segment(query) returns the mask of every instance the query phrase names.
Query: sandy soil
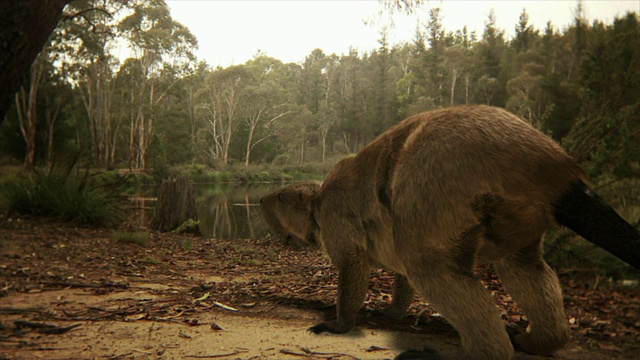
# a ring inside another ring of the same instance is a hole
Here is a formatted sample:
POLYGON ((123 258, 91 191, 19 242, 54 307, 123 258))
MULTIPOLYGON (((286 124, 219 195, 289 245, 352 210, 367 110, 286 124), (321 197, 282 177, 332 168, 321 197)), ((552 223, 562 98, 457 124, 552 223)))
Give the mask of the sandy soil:
MULTIPOLYGON (((440 351, 445 358, 453 357, 460 344, 457 334, 418 296, 406 317, 398 321, 389 321, 374 314, 390 300, 392 275, 380 270, 372 271, 366 307, 359 313, 358 329, 344 335, 312 335, 305 330, 310 326, 334 314, 335 274, 328 260, 313 251, 291 249, 272 239, 225 241, 151 232, 151 238, 144 246, 116 241, 113 230, 81 228, 46 220, 4 217, 0 223, 0 359, 180 359, 191 358, 252 359, 390 359, 404 350, 429 346, 440 351)), ((571 343, 555 355, 556 359, 640 359, 640 293, 638 289, 595 291, 571 282, 566 293, 567 312, 574 331, 571 343)), ((505 310, 503 316, 507 322, 523 325, 522 315, 486 269, 479 272, 505 310)), ((539 359, 519 353, 516 359, 539 359)))

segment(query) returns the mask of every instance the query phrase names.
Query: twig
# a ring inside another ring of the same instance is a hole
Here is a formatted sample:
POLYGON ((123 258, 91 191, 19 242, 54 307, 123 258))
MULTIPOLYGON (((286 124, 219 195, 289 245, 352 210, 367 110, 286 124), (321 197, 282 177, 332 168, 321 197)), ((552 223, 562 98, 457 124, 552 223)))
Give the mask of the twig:
POLYGON ((0 314, 16 314, 33 312, 38 313, 44 313, 44 311, 39 309, 31 308, 16 308, 4 307, 0 307, 0 314))
POLYGON ((216 301, 214 301, 213 304, 226 310, 232 311, 237 313, 238 309, 236 309, 227 305, 220 303, 216 301))
POLYGON ((62 334, 74 328, 81 326, 81 324, 76 324, 66 327, 61 327, 54 325, 43 323, 34 322, 22 320, 17 320, 13 322, 17 328, 26 327, 35 329, 39 329, 39 332, 45 334, 62 334))
POLYGON ((152 355, 155 353, 152 351, 147 351, 139 349, 134 349, 136 348, 132 349, 133 351, 141 353, 148 355, 152 355))
POLYGON ((128 356, 132 354, 133 354, 133 352, 130 352, 126 353, 118 355, 114 355, 108 358, 111 360, 113 360, 123 358, 128 356))
POLYGON ((281 349, 280 352, 284 354, 303 357, 310 357, 327 359, 331 359, 335 357, 345 357, 356 360, 361 360, 354 356, 348 354, 340 353, 333 353, 315 352, 305 348, 300 347, 303 353, 296 352, 288 349, 281 349))
POLYGON ((57 327, 49 329, 44 329, 40 331, 40 333, 47 334, 62 334, 68 332, 68 331, 77 327, 81 326, 81 324, 75 324, 65 327, 57 327))
POLYGON ((356 360, 360 360, 356 357, 348 354, 338 353, 337 353, 315 352, 308 349, 307 348, 299 347, 302 351, 310 355, 328 356, 331 358, 338 356, 342 357, 343 356, 351 358, 356 360))
POLYGON ((98 284, 94 284, 74 282, 66 282, 54 281, 56 282, 48 281, 41 281, 40 283, 44 285, 57 286, 76 288, 117 288, 126 289, 130 286, 127 284, 112 283, 98 284))
POLYGON ((309 357, 309 355, 301 353, 298 353, 288 349, 281 349, 279 352, 283 354, 296 356, 305 357, 309 357))
POLYGON ((218 358, 236 355, 237 354, 247 352, 246 350, 235 350, 234 352, 230 353, 219 354, 205 355, 187 355, 184 357, 189 358, 218 358))

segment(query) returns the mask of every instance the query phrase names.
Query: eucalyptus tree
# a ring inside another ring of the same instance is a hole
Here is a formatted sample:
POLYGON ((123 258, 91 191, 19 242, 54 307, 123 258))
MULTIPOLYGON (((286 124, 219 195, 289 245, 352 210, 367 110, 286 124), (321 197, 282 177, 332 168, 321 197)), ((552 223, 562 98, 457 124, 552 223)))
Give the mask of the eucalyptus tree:
POLYGON ((225 68, 219 68, 209 74, 202 89, 197 94, 199 104, 196 110, 206 123, 207 137, 204 141, 202 150, 212 161, 227 164, 229 160, 230 146, 237 128, 238 124, 241 119, 240 109, 245 85, 249 76, 245 65, 238 65, 225 68))
POLYGON ((474 78, 476 83, 474 94, 474 102, 485 103, 491 105, 500 106, 504 105, 505 81, 503 67, 505 66, 504 61, 505 51, 508 45, 505 40, 503 30, 497 28, 495 13, 492 9, 489 14, 486 21, 483 33, 481 37, 474 47, 474 78))
POLYGON ((21 86, 15 97, 16 111, 21 133, 26 145, 26 154, 24 160, 24 167, 28 170, 32 170, 35 164, 36 156, 36 136, 38 120, 38 108, 39 90, 42 86, 46 77, 45 71, 46 53, 41 53, 31 65, 29 82, 27 86, 21 86))
POLYGON ((108 52, 115 36, 114 30, 115 24, 114 17, 124 7, 121 1, 78 0, 67 6, 59 23, 49 40, 48 44, 40 53, 31 67, 30 80, 16 95, 16 106, 27 145, 26 167, 32 167, 35 159, 36 124, 39 116, 38 107, 46 120, 48 144, 47 149, 49 163, 53 162, 54 132, 57 117, 60 113, 62 92, 57 91, 56 87, 43 85, 53 82, 63 87, 65 82, 72 83, 82 99, 86 111, 85 122, 94 159, 99 164, 110 165, 113 153, 113 140, 117 131, 113 129, 110 117, 109 86, 113 61, 108 52), (41 95, 43 87, 48 91, 41 95))
POLYGON ((583 29, 591 40, 588 46, 583 49, 583 56, 578 73, 580 81, 579 98, 581 106, 577 122, 563 142, 575 157, 588 163, 592 176, 603 174, 612 174, 615 178, 630 177, 640 177, 637 166, 640 161, 640 93, 640 20, 637 13, 629 13, 614 20, 612 24, 606 25, 598 21, 594 22, 593 26, 583 29))
POLYGON ((365 98, 364 94, 367 89, 365 85, 364 78, 363 60, 358 55, 354 49, 351 49, 349 54, 341 56, 339 60, 339 65, 336 70, 335 77, 335 84, 329 98, 335 112, 336 120, 335 126, 344 145, 346 153, 356 152, 364 141, 363 136, 365 104, 365 98))
POLYGON ((132 96, 129 135, 129 169, 146 169, 147 154, 156 130, 155 129, 163 101, 168 92, 196 61, 192 51, 197 47, 197 40, 186 27, 172 19, 169 9, 164 0, 154 0, 150 1, 141 1, 133 8, 133 12, 122 20, 119 25, 119 29, 128 43, 133 53, 132 60, 138 68, 139 78, 133 84, 136 94, 132 96))
MULTIPOLYGON (((74 87, 82 102, 84 110, 85 127, 76 130, 80 132, 87 131, 90 142, 91 152, 95 165, 109 168, 113 166, 116 149, 116 142, 121 124, 120 120, 112 116, 113 77, 120 62, 112 53, 117 45, 118 31, 118 19, 128 8, 129 3, 124 0, 78 0, 72 2, 65 9, 63 18, 53 34, 51 48, 56 58, 56 66, 60 72, 74 87)), ((84 135, 77 138, 82 139, 84 135)))
POLYGON ((512 56, 510 63, 512 76, 507 83, 507 93, 509 97, 505 105, 507 109, 517 114, 539 129, 542 129, 543 116, 547 111, 547 107, 552 105, 545 103, 543 83, 547 72, 542 55, 540 32, 528 23, 528 14, 524 8, 515 29, 515 36, 511 42, 510 51, 512 56))
POLYGON ((47 1, 35 0, 21 0, 19 1, 3 1, 0 5, 0 79, 0 123, 1 125, 9 108, 14 101, 14 96, 23 82, 36 57, 47 43, 51 33, 56 26, 64 8, 71 0, 51 0, 47 1))
POLYGON ((255 147, 274 136, 278 127, 276 122, 293 112, 287 101, 288 95, 286 91, 292 87, 287 83, 291 81, 286 73, 287 69, 281 61, 265 56, 259 56, 245 64, 249 76, 248 83, 242 93, 242 107, 241 111, 247 130, 245 158, 245 167, 249 166, 252 152, 255 147))
POLYGON ((323 75, 326 71, 327 57, 325 53, 320 49, 314 49, 305 59, 301 73, 300 84, 300 94, 301 96, 300 103, 304 104, 314 115, 318 112, 321 103, 325 97, 327 82, 323 75))
POLYGON ((427 33, 427 40, 429 47, 423 56, 424 66, 426 71, 428 90, 428 96, 432 98, 436 107, 442 106, 444 102, 443 100, 446 86, 445 85, 446 72, 445 61, 446 35, 445 30, 442 24, 442 17, 440 13, 440 8, 432 8, 429 12, 429 20, 426 27, 427 33))

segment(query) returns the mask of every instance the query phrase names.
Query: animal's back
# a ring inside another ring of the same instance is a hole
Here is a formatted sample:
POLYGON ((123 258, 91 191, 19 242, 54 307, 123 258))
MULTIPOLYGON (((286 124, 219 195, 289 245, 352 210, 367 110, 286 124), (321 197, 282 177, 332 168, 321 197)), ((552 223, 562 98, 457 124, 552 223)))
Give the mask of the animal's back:
POLYGON ((463 230, 476 219, 471 208, 472 198, 484 194, 494 194, 542 207, 549 207, 577 179, 582 178, 582 170, 555 142, 507 111, 489 106, 462 106, 419 114, 413 121, 418 123, 405 141, 397 156, 397 160, 390 181, 392 203, 394 214, 405 214, 401 220, 404 224, 420 223, 422 229, 428 229, 433 237, 449 236, 463 230))

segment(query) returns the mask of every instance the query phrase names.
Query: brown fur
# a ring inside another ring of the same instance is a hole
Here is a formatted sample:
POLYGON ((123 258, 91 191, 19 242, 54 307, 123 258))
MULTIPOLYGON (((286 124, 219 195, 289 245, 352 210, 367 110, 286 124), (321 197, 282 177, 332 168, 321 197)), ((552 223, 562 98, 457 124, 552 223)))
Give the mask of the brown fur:
POLYGON ((507 289, 526 313, 530 321, 529 331, 514 338, 518 347, 530 353, 547 354, 563 346, 569 338, 569 329, 563 309, 560 285, 555 274, 542 259, 542 235, 553 223, 552 206, 572 183, 584 178, 582 169, 553 141, 505 110, 486 106, 463 106, 429 112, 410 117, 382 134, 355 156, 340 161, 322 183, 296 185, 276 191, 263 199, 261 205, 267 222, 280 234, 319 242, 338 269, 337 320, 313 326, 312 332, 347 332, 355 326, 355 316, 366 296, 369 265, 380 266, 401 274, 389 313, 397 316, 405 311, 413 298, 413 287, 437 308, 460 333, 465 358, 492 359, 511 359, 514 349, 492 298, 471 271, 475 263, 489 261, 494 263, 507 289))

